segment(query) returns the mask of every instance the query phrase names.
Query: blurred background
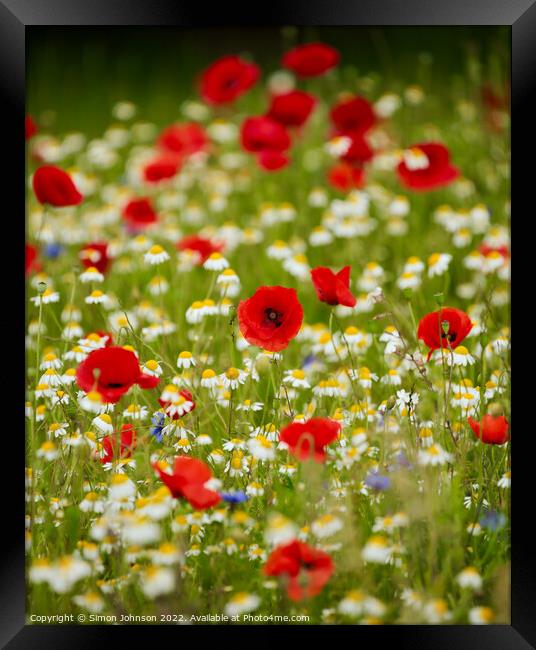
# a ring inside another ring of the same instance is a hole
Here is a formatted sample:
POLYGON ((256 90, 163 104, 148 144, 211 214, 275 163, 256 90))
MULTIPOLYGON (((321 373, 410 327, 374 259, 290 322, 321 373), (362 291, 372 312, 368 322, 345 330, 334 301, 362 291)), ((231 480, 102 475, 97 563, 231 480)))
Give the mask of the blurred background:
POLYGON ((348 82, 348 90, 356 91, 354 81, 359 77, 382 77, 382 84, 395 93, 410 84, 424 85, 428 92, 452 102, 461 97, 475 97, 487 84, 503 97, 508 88, 510 75, 510 27, 358 27, 346 27, 216 28, 136 27, 27 27, 27 111, 37 119, 42 127, 58 132, 83 129, 89 137, 99 135, 110 123, 110 109, 117 100, 129 99, 139 106, 138 118, 165 124, 178 118, 180 103, 194 96, 196 76, 213 60, 225 54, 241 54, 253 58, 262 68, 265 76, 278 69, 282 53, 296 44, 313 40, 323 40, 341 51, 342 63, 336 74, 348 82))

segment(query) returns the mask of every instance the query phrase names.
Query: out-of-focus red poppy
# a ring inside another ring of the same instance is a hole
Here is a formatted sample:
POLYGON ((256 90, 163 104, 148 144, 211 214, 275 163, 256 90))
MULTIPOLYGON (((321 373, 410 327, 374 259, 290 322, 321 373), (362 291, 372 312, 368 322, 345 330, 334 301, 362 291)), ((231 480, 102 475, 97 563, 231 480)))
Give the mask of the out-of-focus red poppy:
POLYGON ((305 123, 311 114, 317 102, 316 98, 309 93, 299 90, 293 90, 288 92, 276 95, 272 99, 267 115, 287 127, 300 127, 305 123))
POLYGON ((288 543, 277 546, 270 555, 263 569, 264 574, 270 576, 286 576, 288 580, 287 585, 287 594, 291 600, 298 601, 318 595, 329 580, 334 570, 334 566, 330 556, 325 552, 298 541, 294 540, 288 543))
POLYGON ((449 150, 443 144, 435 142, 428 142, 415 145, 409 149, 404 158, 397 167, 397 173, 400 181, 406 188, 418 191, 430 191, 448 185, 459 176, 459 170, 451 164, 449 150))
POLYGON ((204 129, 199 125, 195 123, 187 123, 183 124, 174 124, 167 127, 163 130, 158 138, 157 143, 160 148, 170 153, 182 156, 188 156, 200 151, 205 150, 209 141, 204 129))
POLYGON ((184 237, 176 244, 176 248, 181 251, 185 251, 187 250, 195 252, 198 258, 197 265, 202 265, 212 253, 222 251, 225 243, 213 241, 207 238, 196 235, 189 235, 184 237))
POLYGON ((137 230, 145 228, 156 222, 158 218, 157 214, 152 205, 150 200, 144 197, 130 200, 125 205, 122 212, 123 218, 132 229, 137 230))
POLYGON ((257 65, 247 62, 235 55, 230 55, 221 58, 211 64, 201 75, 200 88, 201 95, 205 101, 211 104, 224 104, 233 102, 251 88, 256 82, 260 75, 260 70, 257 65))
POLYGON ((324 462, 326 455, 325 447, 329 444, 337 439, 341 426, 339 423, 329 418, 313 418, 303 422, 294 422, 284 427, 280 430, 279 440, 285 443, 289 446, 291 453, 302 460, 312 459, 316 462, 324 462))
POLYGON ((240 330, 245 339, 251 344, 273 352, 279 351, 286 348, 291 340, 298 334, 303 320, 303 309, 299 301, 295 290, 278 286, 263 286, 258 288, 252 296, 246 300, 240 302, 237 311, 240 330))
POLYGON ((176 175, 180 168, 180 160, 178 156, 165 155, 154 159, 143 167, 143 177, 146 182, 151 183, 157 183, 161 181, 171 179, 176 175))
POLYGON ((25 139, 28 140, 32 138, 38 131, 36 123, 30 115, 26 115, 25 120, 25 139))
POLYGON ((279 151, 263 150, 257 154, 257 162, 262 169, 266 171, 277 171, 285 167, 289 164, 289 158, 286 154, 279 151))
POLYGON ((359 131, 355 131, 337 135, 343 135, 350 139, 351 143, 347 151, 341 156, 341 160, 350 163, 360 165, 371 160, 374 155, 374 151, 367 140, 365 132, 359 131))
POLYGON ((343 192, 347 192, 353 189, 360 188, 362 187, 365 181, 365 174, 363 168, 360 166, 354 166, 346 162, 342 162, 335 165, 328 171, 327 178, 328 182, 333 188, 343 192))
POLYGON ((180 456, 175 458, 172 475, 166 472, 156 462, 153 466, 162 481, 168 488, 175 499, 184 498, 196 509, 206 509, 217 505, 221 500, 220 494, 206 487, 205 484, 212 478, 212 474, 208 466, 202 461, 196 458, 184 456, 180 456))
POLYGON ((484 443, 501 445, 509 440, 509 424, 504 416, 494 416, 486 413, 483 417, 481 422, 476 421, 472 417, 468 417, 468 422, 475 435, 484 443))
POLYGON ((38 253, 38 249, 34 246, 30 244, 26 243, 25 246, 25 275, 27 276, 33 273, 36 273, 40 271, 42 267, 41 266, 37 259, 38 253))
POLYGON ((472 329, 472 324, 471 320, 467 314, 461 310, 449 307, 445 307, 437 311, 433 312, 426 315, 420 320, 417 332, 418 338, 422 340, 430 349, 428 356, 429 359, 434 350, 441 348, 456 348, 462 342, 472 329))
POLYGON ((289 135, 284 126, 270 117, 262 116, 246 118, 241 127, 241 142, 242 146, 246 151, 255 153, 266 150, 283 152, 289 148, 291 143, 289 135))
POLYGON ((78 386, 87 392, 96 391, 101 395, 104 402, 115 403, 135 384, 139 384, 143 388, 154 388, 158 383, 160 379, 142 373, 136 356, 133 352, 122 347, 112 346, 93 350, 80 364, 77 369, 76 376, 78 386))
POLYGON ((322 42, 314 42, 306 44, 300 45, 285 53, 282 59, 282 66, 292 71, 297 75, 301 77, 312 77, 321 75, 333 68, 339 63, 340 57, 339 52, 332 47, 322 42))
POLYGON ((119 435, 116 433, 104 437, 102 441, 102 454, 99 458, 103 464, 110 463, 115 459, 121 459, 130 458, 136 445, 136 433, 132 424, 123 424, 119 435))
POLYGON ((342 100, 332 107, 330 114, 330 118, 336 132, 345 134, 350 133, 364 133, 375 125, 377 120, 373 107, 369 101, 362 97, 357 96, 342 100))
POLYGON ((108 255, 108 244, 105 242, 92 242, 83 246, 80 251, 79 255, 81 262, 85 268, 94 267, 101 273, 106 273, 111 263, 111 259, 108 255))
POLYGON ((319 300, 330 305, 343 305, 349 307, 354 307, 356 303, 356 299, 350 290, 350 276, 351 266, 346 266, 337 273, 336 273, 325 267, 317 267, 311 270, 311 276, 314 287, 319 300))
POLYGON ((76 187, 69 174, 57 167, 52 165, 43 165, 36 170, 33 176, 33 187, 36 198, 42 204, 47 204, 56 207, 62 207, 78 205, 83 201, 83 196, 76 187))

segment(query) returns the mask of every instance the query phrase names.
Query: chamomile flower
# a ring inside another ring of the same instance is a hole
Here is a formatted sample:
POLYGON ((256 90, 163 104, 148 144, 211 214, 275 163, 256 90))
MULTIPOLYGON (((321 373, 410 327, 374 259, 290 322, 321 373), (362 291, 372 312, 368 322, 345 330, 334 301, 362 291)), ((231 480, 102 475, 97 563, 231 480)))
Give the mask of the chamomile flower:
POLYGON ((207 270, 214 271, 222 271, 225 269, 229 268, 229 263, 225 257, 221 253, 217 252, 212 252, 203 264, 203 268, 207 270))
POLYGON ((160 245, 152 245, 149 249, 144 255, 144 260, 147 264, 152 265, 158 265, 170 259, 170 257, 166 250, 160 245))
POLYGON ((430 277, 441 276, 447 271, 449 266, 452 259, 452 255, 445 253, 433 253, 428 259, 428 276, 430 277))

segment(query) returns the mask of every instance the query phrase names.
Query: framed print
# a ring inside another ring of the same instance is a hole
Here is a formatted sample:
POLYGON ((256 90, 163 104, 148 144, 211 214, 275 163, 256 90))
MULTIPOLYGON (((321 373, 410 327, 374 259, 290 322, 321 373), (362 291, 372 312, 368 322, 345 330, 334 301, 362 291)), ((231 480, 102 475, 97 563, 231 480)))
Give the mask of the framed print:
MULTIPOLYGON (((531 152, 532 91, 536 77, 535 8, 530 0, 505 3, 361 2, 273 4, 254 17, 238 3, 224 10, 168 1, 97 3, 0 1, 0 79, 5 102, 5 213, 25 247, 24 285, 6 305, 6 346, 15 356, 7 366, 5 490, 13 511, 2 559, 0 637, 5 648, 90 647, 125 634, 141 635, 219 633, 299 635, 311 627, 325 636, 351 626, 358 642, 392 639, 411 648, 531 648, 536 643, 530 500, 530 415, 520 416, 518 444, 512 447, 511 311, 512 205, 530 214, 533 165, 521 163, 521 151, 531 152), (15 367, 24 378, 25 419, 12 386, 15 367)), ((530 360, 531 315, 520 325, 530 360)), ((530 412, 530 393, 521 407, 530 412)))

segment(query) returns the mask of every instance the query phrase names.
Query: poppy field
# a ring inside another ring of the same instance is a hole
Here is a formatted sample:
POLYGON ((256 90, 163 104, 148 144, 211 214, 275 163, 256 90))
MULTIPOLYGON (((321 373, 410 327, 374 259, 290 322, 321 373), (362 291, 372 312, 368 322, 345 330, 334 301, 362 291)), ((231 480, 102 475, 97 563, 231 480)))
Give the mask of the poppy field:
POLYGON ((80 102, 76 129, 64 129, 50 117, 52 106, 30 101, 26 118, 27 181, 26 240, 26 506, 27 618, 29 623, 128 624, 480 624, 509 623, 510 499, 510 133, 508 57, 467 48, 460 69, 435 71, 432 57, 424 53, 400 75, 387 74, 387 56, 369 74, 360 62, 359 49, 340 48, 319 30, 314 39, 273 41, 273 62, 263 65, 261 51, 221 51, 187 78, 172 120, 152 116, 149 104, 125 94, 94 110, 108 122, 103 129, 80 102))

